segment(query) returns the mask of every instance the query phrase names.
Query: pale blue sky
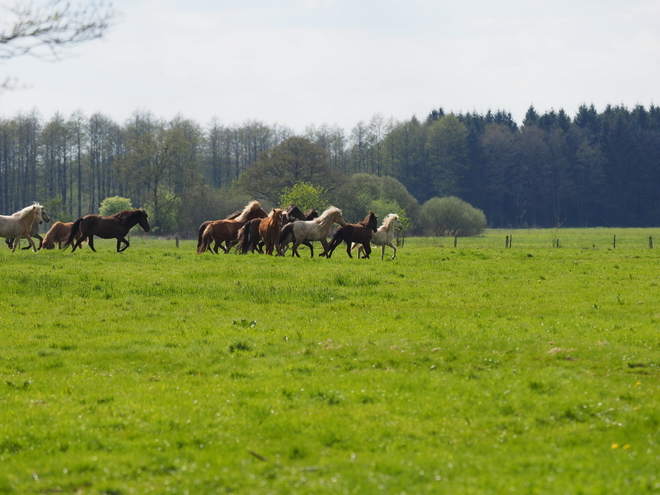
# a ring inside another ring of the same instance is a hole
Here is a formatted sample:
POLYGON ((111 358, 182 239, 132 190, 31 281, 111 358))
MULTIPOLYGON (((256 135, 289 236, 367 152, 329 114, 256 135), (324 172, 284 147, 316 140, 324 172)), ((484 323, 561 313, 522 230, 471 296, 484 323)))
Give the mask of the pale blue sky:
POLYGON ((572 117, 581 103, 593 104, 601 111, 606 104, 643 105, 660 104, 660 0, 554 0, 544 1, 466 0, 462 1, 414 0, 258 0, 115 0, 114 5, 122 18, 104 39, 71 50, 61 62, 49 63, 26 57, 0 62, 0 79, 12 75, 27 87, 0 95, 0 118, 37 108, 47 120, 58 110, 66 116, 78 109, 89 115, 100 111, 122 124, 135 110, 146 110, 166 120, 180 114, 205 126, 214 116, 227 125, 252 119, 287 126, 300 133, 307 125, 336 124, 348 132, 360 121, 368 122, 375 114, 399 120, 425 116, 437 106, 453 112, 506 110, 520 123, 531 103, 540 112, 563 109, 572 117))

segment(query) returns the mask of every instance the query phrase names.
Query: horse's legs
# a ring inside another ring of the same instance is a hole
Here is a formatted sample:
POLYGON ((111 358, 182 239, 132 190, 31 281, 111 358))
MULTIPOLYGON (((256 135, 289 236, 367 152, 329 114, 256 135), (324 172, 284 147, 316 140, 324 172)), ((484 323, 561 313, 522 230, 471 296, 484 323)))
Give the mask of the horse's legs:
POLYGON ((388 243, 381 245, 381 260, 385 259, 384 258, 385 249, 386 245, 389 245, 389 243, 388 243))
MULTIPOLYGON (((392 242, 388 242, 387 245, 393 249, 393 254, 392 259, 395 259, 396 257, 397 248, 396 247, 392 242)), ((383 256, 384 254, 385 246, 383 246, 383 256)))
POLYGON ((333 247, 332 250, 326 239, 322 237, 320 240, 324 249, 319 255, 321 257, 326 256, 324 257, 330 258, 332 253, 333 247))
MULTIPOLYGON (((93 252, 96 252, 93 242, 93 234, 90 234, 88 240, 88 244, 90 248, 91 248, 93 252)), ((80 241, 79 241, 76 246, 80 245, 80 241)))
POLYGON ((309 241, 305 241, 302 243, 308 247, 309 247, 311 254, 312 259, 313 257, 313 244, 309 241))
POLYGON ((12 238, 6 238, 5 241, 9 249, 11 249, 13 247, 13 243, 14 239, 12 238))
POLYGON ((117 252, 122 252, 128 248, 130 244, 129 243, 126 239, 122 237, 117 239, 117 252), (122 248, 124 249, 120 249, 120 248, 122 241, 125 245, 126 246, 122 248))
POLYGON ((293 245, 292 250, 292 256, 300 257, 299 252, 298 254, 297 249, 302 242, 303 241, 297 240, 296 240, 293 245))
POLYGON ((370 243, 368 240, 367 242, 363 244, 365 250, 365 254, 364 259, 368 259, 371 253, 371 248, 370 243))
MULTIPOLYGON (((349 257, 352 258, 351 249, 351 245, 352 243, 348 241, 346 241, 347 247, 346 251, 347 251, 349 257)), ((359 259, 359 256, 358 257, 359 259)))

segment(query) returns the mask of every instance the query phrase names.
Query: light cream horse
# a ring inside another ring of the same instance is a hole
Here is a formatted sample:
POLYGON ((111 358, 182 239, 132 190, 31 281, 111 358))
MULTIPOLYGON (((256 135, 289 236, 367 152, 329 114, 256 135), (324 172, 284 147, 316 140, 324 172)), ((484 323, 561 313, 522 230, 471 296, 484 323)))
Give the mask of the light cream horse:
POLYGON ((31 227, 34 221, 43 222, 42 212, 45 210, 39 203, 34 203, 33 205, 26 207, 10 216, 0 215, 0 237, 9 238, 15 238, 11 252, 13 253, 19 245, 22 237, 26 238, 35 253, 37 248, 30 234, 31 227))
POLYGON ((345 225, 341 210, 336 207, 332 206, 327 209, 318 217, 312 220, 306 221, 295 221, 284 226, 280 236, 280 247, 284 253, 289 242, 293 242, 292 255, 300 257, 296 249, 303 243, 309 247, 311 251, 311 255, 313 258, 313 249, 310 241, 320 241, 324 248, 323 253, 327 252, 328 248, 327 236, 333 223, 341 225, 345 225))
MULTIPOLYGON (((388 246, 392 248, 394 252, 392 258, 395 260, 397 249, 392 242, 396 230, 402 230, 403 226, 397 214, 392 213, 387 215, 382 224, 372 236, 371 239, 371 244, 381 246, 381 259, 384 259, 385 247, 388 246)), ((363 249, 362 245, 354 242, 350 250, 352 250, 358 247, 358 256, 360 259, 363 249)))

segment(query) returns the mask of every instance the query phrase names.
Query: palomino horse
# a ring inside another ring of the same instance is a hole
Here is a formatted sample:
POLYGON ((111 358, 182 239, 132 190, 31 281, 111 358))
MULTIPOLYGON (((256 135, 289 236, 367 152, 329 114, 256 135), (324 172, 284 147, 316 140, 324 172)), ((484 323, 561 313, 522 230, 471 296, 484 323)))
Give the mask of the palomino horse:
POLYGON ((129 243, 125 238, 129 231, 137 224, 147 233, 150 229, 146 211, 142 209, 134 209, 132 210, 125 210, 110 216, 103 216, 91 214, 77 219, 73 224, 69 235, 63 248, 67 248, 74 241, 80 230, 81 234, 77 241, 73 244, 72 253, 87 239, 90 248, 96 253, 93 242, 94 235, 106 239, 117 238, 117 252, 121 252, 129 247, 129 243), (123 249, 121 246, 122 242, 124 245, 123 249))
POLYGON ((34 220, 42 222, 42 214, 43 208, 39 203, 34 203, 33 205, 26 207, 10 216, 0 215, 0 237, 15 239, 13 243, 11 252, 13 253, 19 244, 22 237, 26 238, 35 253, 37 250, 36 246, 30 235, 30 230, 34 220))
POLYGON ((259 226, 258 230, 265 246, 265 253, 268 255, 272 255, 274 249, 277 256, 282 254, 280 250, 279 239, 283 221, 283 209, 276 208, 271 211, 269 216, 261 220, 259 226))
MULTIPOLYGON (((370 243, 381 247, 381 259, 384 259, 385 247, 388 246, 393 249, 393 254, 392 259, 395 259, 397 250, 396 246, 392 242, 396 231, 404 228, 397 214, 392 213, 387 215, 382 224, 372 236, 370 243)), ((351 250, 358 246, 358 257, 362 255, 363 247, 361 244, 354 243, 351 248, 351 250)))
POLYGON ((334 250, 343 240, 347 245, 347 253, 352 259, 351 250, 352 243, 361 243, 365 251, 364 258, 369 258, 371 251, 370 243, 372 238, 373 233, 377 231, 377 218, 373 211, 370 211, 363 221, 353 224, 347 224, 337 229, 333 235, 328 248, 320 256, 326 256, 330 258, 334 250))
MULTIPOLYGON (((41 249, 43 242, 43 238, 39 234, 40 224, 50 222, 50 218, 48 214, 43 206, 41 206, 42 210, 41 209, 42 222, 38 220, 33 221, 32 225, 30 229, 30 237, 39 239, 39 245, 38 249, 41 249)), ((5 240, 5 241, 9 248, 12 248, 14 239, 13 238, 9 238, 5 240)), ((26 250, 30 248, 29 245, 21 249, 26 250)))
MULTIPOLYGON (((64 223, 59 221, 53 224, 46 234, 41 245, 40 249, 45 249, 49 250, 55 248, 55 243, 57 243, 60 250, 66 242, 70 233, 73 222, 64 223)), ((75 238, 77 241, 83 233, 79 230, 75 238)))
POLYGON ((292 256, 300 256, 297 251, 300 244, 305 243, 310 247, 312 258, 313 256, 313 248, 311 244, 308 244, 304 241, 321 241, 325 252, 328 247, 327 237, 333 223, 337 223, 340 225, 345 225, 341 210, 336 207, 332 206, 327 209, 318 217, 312 220, 304 221, 296 221, 286 225, 282 230, 280 237, 280 247, 285 247, 290 241, 294 243, 292 250, 292 256))
POLYGON ((197 255, 208 251, 217 253, 220 246, 226 254, 237 241, 237 235, 240 228, 249 220, 256 218, 264 218, 268 216, 257 201, 251 201, 244 209, 242 213, 234 219, 216 220, 207 225, 201 237, 200 243, 197 250, 197 255), (210 244, 215 242, 214 248, 210 250, 210 244), (221 245, 225 242, 225 246, 221 245))

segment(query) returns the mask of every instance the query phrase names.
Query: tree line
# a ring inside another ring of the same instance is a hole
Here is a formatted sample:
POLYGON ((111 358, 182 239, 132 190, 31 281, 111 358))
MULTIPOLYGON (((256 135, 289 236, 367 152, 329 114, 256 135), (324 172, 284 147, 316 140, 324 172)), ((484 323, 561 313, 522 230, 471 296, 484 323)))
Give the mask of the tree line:
POLYGON ((120 124, 99 113, 87 117, 79 111, 67 117, 58 113, 45 121, 37 111, 0 119, 0 213, 9 214, 34 201, 42 202, 56 219, 67 220, 98 211, 101 201, 112 196, 130 197, 134 206, 147 208, 156 232, 192 232, 201 221, 218 218, 243 206, 252 196, 265 201, 265 207, 275 206, 278 195, 298 182, 308 182, 327 191, 328 199, 344 209, 344 202, 359 220, 364 214, 359 208, 402 208, 414 225, 420 205, 435 197, 458 197, 484 212, 490 227, 623 226, 656 226, 660 204, 660 108, 608 106, 601 112, 583 104, 572 118, 564 110, 539 113, 531 106, 519 126, 507 112, 447 113, 441 108, 432 110, 424 119, 397 121, 376 115, 368 122, 360 122, 349 132, 334 125, 309 126, 301 136, 284 126, 252 121, 227 126, 215 119, 204 126, 180 115, 168 122, 142 110, 120 124))

